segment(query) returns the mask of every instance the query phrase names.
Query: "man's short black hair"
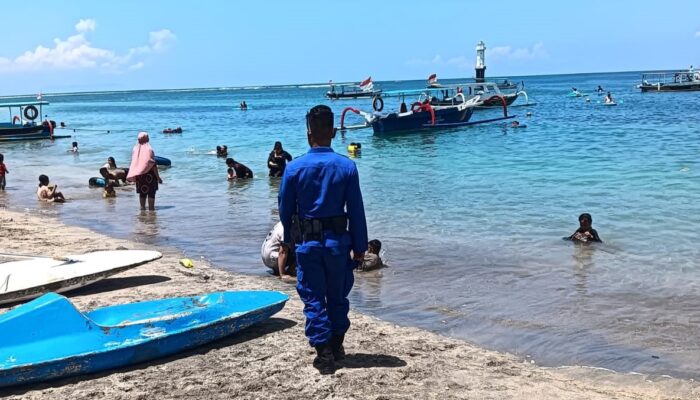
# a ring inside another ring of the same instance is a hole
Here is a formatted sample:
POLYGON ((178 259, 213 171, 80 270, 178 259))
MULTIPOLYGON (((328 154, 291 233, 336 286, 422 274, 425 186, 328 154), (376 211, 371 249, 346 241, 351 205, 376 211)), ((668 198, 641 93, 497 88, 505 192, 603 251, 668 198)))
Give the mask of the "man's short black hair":
POLYGON ((334 115, 330 107, 323 105, 317 105, 309 110, 306 116, 308 127, 312 134, 324 136, 327 135, 331 135, 333 131, 333 121, 334 115))
POLYGON ((378 253, 381 249, 382 245, 381 241, 377 240, 378 239, 374 239, 370 241, 369 240, 368 245, 374 248, 376 248, 376 250, 378 253))

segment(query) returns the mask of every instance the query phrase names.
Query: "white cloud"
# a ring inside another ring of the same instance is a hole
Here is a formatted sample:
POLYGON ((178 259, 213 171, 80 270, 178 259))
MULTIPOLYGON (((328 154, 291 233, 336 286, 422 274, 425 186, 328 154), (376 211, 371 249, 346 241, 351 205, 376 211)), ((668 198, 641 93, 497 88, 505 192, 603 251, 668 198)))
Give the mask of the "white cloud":
POLYGON ((94 31, 96 27, 96 21, 93 19, 87 19, 85 20, 81 19, 75 26, 76 31, 80 33, 86 33, 84 32, 94 31))
POLYGON ((81 19, 75 26, 76 34, 65 39, 55 38, 52 47, 38 46, 33 50, 27 51, 13 59, 0 57, 0 72, 7 72, 54 69, 66 70, 85 69, 97 69, 101 72, 119 73, 125 69, 132 70, 142 69, 145 65, 144 61, 138 59, 149 53, 159 53, 165 51, 176 38, 170 30, 166 29, 149 33, 149 44, 129 49, 125 54, 121 55, 114 51, 93 46, 87 38, 88 33, 94 31, 97 25, 94 19, 81 19))
POLYGON ((700 38, 700 31, 697 31, 695 34, 695 36, 696 38, 700 38))
POLYGON ((513 48, 509 45, 505 46, 498 46, 491 48, 487 48, 486 53, 486 59, 493 58, 499 59, 500 58, 506 58, 518 60, 547 58, 548 54, 544 46, 543 42, 538 42, 530 48, 513 48))
POLYGON ((161 52, 165 51, 172 41, 173 42, 177 37, 168 29, 163 29, 155 32, 149 32, 149 39, 150 47, 156 52, 161 52))

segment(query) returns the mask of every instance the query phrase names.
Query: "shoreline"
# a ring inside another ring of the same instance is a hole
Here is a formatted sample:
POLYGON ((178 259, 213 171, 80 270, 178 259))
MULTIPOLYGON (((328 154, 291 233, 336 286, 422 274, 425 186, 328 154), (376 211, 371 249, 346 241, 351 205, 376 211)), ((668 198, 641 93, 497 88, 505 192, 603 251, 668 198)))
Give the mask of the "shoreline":
MULTIPOLYGON (((155 247, 123 239, 117 239, 83 228, 67 225, 57 219, 0 209, 0 252, 56 256, 97 250, 132 249, 154 249, 163 252, 163 258, 66 294, 81 311, 112 304, 124 303, 168 297, 192 295, 221 290, 279 290, 288 294, 290 299, 284 309, 270 319, 222 340, 162 359, 96 374, 75 377, 28 386, 0 390, 0 397, 37 399, 42 398, 176 398, 201 399, 224 398, 267 398, 278 399, 337 398, 380 399, 409 398, 431 398, 606 399, 614 398, 637 399, 700 398, 700 384, 694 381, 632 373, 626 374, 588 367, 568 367, 546 368, 510 354, 487 350, 466 342, 416 328, 400 326, 352 311, 350 317, 352 324, 346 340, 347 362, 334 375, 322 376, 310 365, 315 353, 304 337, 302 306, 293 286, 273 278, 233 273, 196 259, 193 270, 178 265, 183 253, 177 248, 155 247)), ((0 313, 9 309, 0 305, 0 313)))

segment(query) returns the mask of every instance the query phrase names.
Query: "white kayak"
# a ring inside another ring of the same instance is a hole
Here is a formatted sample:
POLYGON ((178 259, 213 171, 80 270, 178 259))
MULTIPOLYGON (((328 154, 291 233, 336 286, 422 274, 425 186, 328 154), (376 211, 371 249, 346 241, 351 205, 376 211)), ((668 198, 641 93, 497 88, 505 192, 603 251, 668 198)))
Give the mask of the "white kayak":
POLYGON ((114 251, 100 251, 78 255, 70 255, 57 259, 44 257, 4 263, 0 264, 0 304, 32 299, 48 292, 55 292, 60 293, 88 285, 110 276, 160 258, 162 254, 156 251, 142 250, 116 250, 114 251))

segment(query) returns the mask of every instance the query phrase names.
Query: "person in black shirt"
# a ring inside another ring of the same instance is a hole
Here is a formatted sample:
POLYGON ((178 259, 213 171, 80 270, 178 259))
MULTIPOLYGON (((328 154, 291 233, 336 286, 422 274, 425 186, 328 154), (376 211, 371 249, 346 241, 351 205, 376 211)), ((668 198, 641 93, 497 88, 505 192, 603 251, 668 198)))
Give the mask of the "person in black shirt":
POLYGON ((596 230, 592 228, 592 216, 588 213, 584 213, 579 216, 579 222, 580 226, 573 234, 565 239, 580 242, 602 242, 596 230))
POLYGON ((246 166, 236 161, 232 158, 226 158, 226 164, 228 167, 233 169, 235 173, 236 179, 246 179, 253 178, 253 174, 251 170, 246 166))
POLYGON ((287 162, 292 160, 292 156, 287 152, 283 148, 281 142, 277 141, 274 145, 273 151, 269 155, 268 160, 269 176, 274 177, 280 177, 283 175, 287 162))

